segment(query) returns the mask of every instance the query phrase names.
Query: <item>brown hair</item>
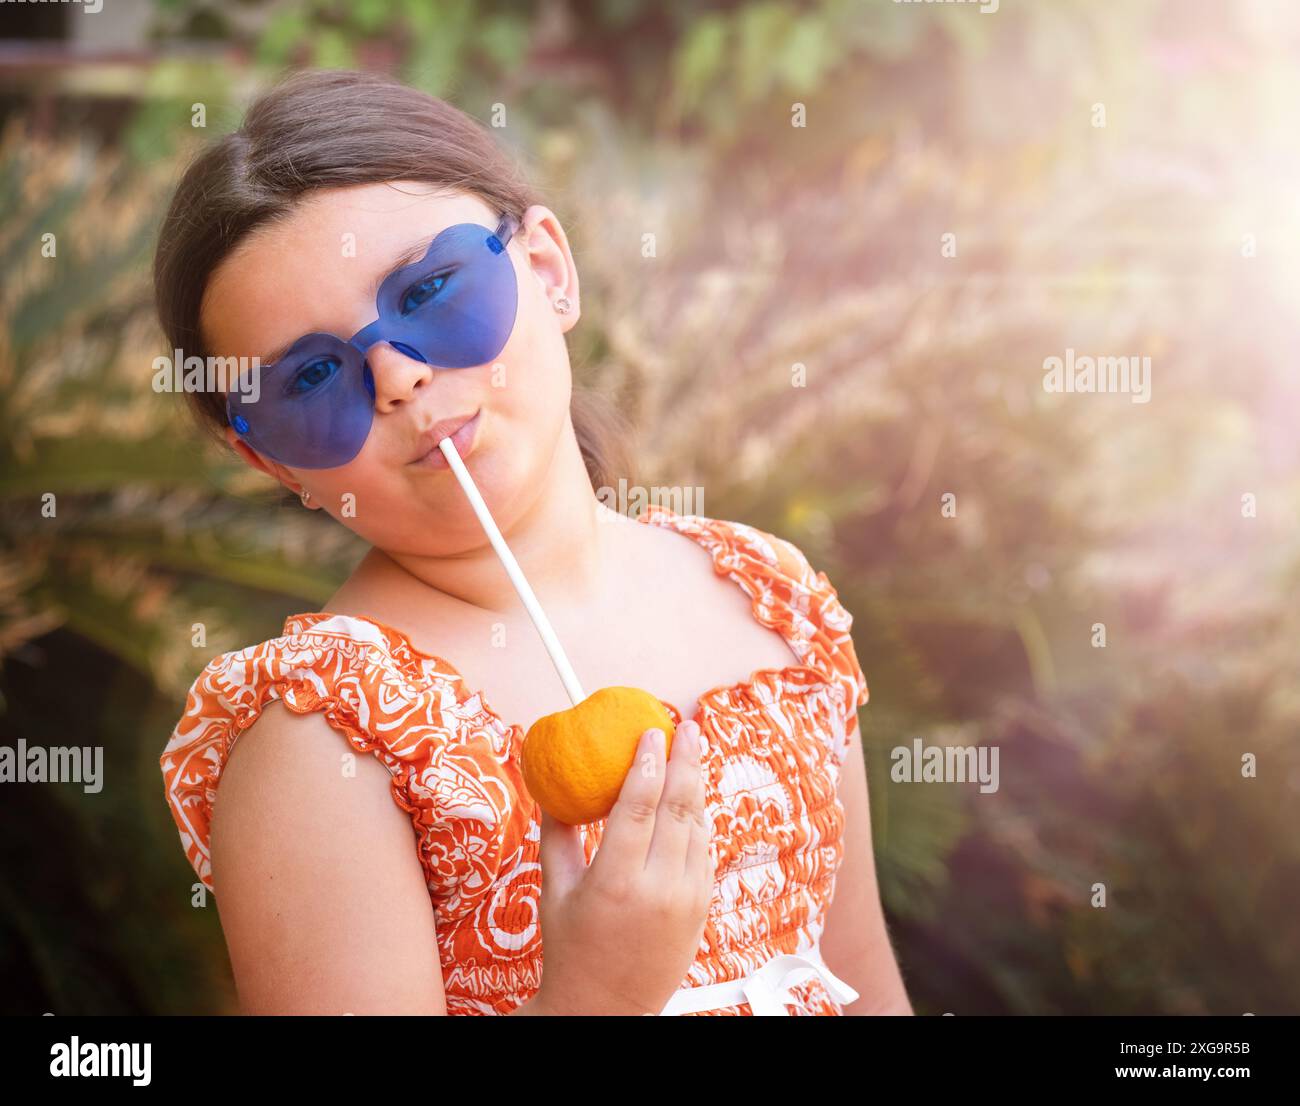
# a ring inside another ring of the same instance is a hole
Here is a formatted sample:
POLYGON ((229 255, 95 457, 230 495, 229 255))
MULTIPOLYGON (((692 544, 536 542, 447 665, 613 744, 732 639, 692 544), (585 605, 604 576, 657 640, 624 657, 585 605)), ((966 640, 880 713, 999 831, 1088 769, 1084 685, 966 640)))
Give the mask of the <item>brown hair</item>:
MULTIPOLYGON (((286 216, 305 195, 318 188, 411 179, 475 194, 496 212, 519 216, 539 199, 520 167, 481 124, 450 104, 381 74, 342 70, 308 70, 295 73, 262 95, 248 110, 241 127, 203 150, 185 171, 162 223, 154 261, 155 299, 160 322, 171 348, 202 357, 209 356, 200 326, 200 305, 211 273, 252 230, 286 216)), ((575 383, 570 408, 576 435, 593 488, 616 486, 620 474, 632 480, 628 425, 608 399, 575 383)), ((219 439, 228 423, 223 396, 215 391, 186 392, 199 425, 219 439)))

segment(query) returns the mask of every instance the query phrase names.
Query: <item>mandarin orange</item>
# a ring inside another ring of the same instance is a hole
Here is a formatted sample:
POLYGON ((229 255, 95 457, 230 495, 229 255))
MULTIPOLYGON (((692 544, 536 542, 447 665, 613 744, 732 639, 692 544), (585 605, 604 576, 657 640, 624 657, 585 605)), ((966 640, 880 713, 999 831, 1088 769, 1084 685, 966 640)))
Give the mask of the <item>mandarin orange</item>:
POLYGON ((600 689, 574 706, 537 719, 527 731, 521 753, 521 767, 527 789, 543 810, 559 821, 573 826, 600 820, 610 814, 632 765, 641 735, 654 726, 664 731, 669 755, 675 727, 672 718, 660 700, 648 692, 634 687, 613 686, 600 689))

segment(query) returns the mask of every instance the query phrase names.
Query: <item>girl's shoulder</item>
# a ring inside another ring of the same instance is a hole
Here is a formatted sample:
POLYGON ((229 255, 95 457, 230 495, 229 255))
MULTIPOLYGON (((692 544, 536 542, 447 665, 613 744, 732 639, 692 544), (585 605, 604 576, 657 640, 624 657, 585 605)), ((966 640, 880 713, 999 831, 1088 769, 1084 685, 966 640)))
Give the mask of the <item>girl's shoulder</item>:
POLYGON ((756 619, 784 635, 803 662, 819 670, 834 687, 841 689, 850 731, 858 708, 868 702, 868 684, 857 658, 851 634, 853 619, 826 573, 815 568, 800 547, 791 541, 750 524, 682 512, 654 502, 639 515, 636 521, 667 528, 689 536, 710 552, 716 573, 732 578, 750 597, 756 619))
POLYGON ((444 659, 419 652, 401 632, 368 618, 322 611, 289 615, 279 636, 211 658, 189 689, 184 710, 160 757, 166 800, 180 834, 183 850, 202 883, 211 891, 210 822, 221 774, 239 737, 277 700, 296 715, 319 711, 354 751, 375 755, 392 775, 392 799, 411 816, 432 890, 449 872, 434 870, 440 838, 453 832, 448 819, 458 805, 477 804, 484 825, 505 823, 514 804, 514 785, 502 788, 517 736, 489 711, 478 694, 467 692, 458 672, 444 659))

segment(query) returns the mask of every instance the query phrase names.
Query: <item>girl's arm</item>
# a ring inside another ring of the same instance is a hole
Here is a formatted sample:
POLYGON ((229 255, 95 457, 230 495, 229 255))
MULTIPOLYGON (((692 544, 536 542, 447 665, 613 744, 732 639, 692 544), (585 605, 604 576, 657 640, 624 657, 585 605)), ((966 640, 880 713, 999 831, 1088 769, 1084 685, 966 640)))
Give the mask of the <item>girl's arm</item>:
POLYGON ((391 799, 391 775, 375 757, 354 751, 319 713, 297 714, 275 703, 237 740, 219 783, 211 834, 213 879, 242 1014, 446 1014, 433 911, 408 816, 391 799))
POLYGON ((846 1015, 913 1014, 886 929, 877 883, 872 844, 866 768, 860 734, 855 720, 841 777, 840 798, 845 810, 844 853, 821 942, 823 957, 832 970, 859 993, 859 999, 843 1008, 846 1015))

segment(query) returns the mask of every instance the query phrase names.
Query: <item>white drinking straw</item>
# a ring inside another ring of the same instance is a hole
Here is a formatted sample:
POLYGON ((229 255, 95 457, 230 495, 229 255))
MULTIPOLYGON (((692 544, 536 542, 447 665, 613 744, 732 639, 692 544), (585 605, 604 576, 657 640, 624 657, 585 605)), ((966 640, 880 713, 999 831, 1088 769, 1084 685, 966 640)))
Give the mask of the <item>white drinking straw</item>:
POLYGON ((581 702, 586 696, 550 623, 518 563, 507 545, 488 508, 449 436, 437 443, 472 507, 536 628, 573 704, 581 702))

